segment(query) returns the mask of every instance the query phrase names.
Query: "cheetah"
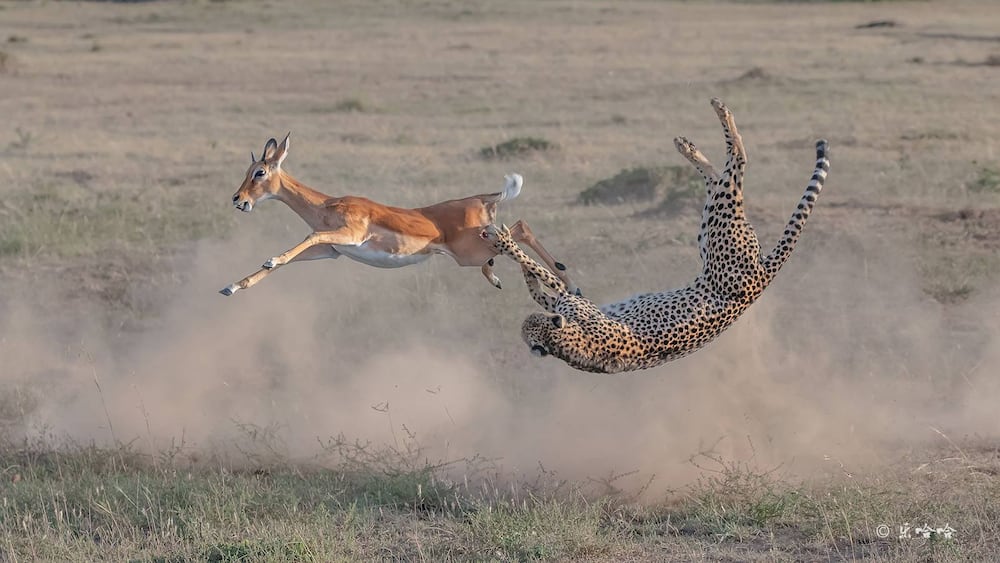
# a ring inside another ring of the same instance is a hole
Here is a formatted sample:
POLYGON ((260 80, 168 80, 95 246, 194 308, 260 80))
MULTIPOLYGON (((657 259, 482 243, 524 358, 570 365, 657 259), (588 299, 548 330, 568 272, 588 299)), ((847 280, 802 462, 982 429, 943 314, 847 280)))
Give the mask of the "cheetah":
POLYGON ((743 213, 743 186, 746 152, 731 111, 716 97, 711 102, 721 123, 727 145, 728 159, 721 176, 695 145, 682 136, 674 140, 677 150, 699 171, 707 188, 698 241, 703 270, 688 286, 664 292, 643 294, 599 307, 586 298, 568 290, 565 283, 520 250, 506 227, 487 226, 480 235, 493 243, 494 249, 519 263, 531 297, 548 312, 528 315, 522 326, 522 336, 534 356, 554 355, 578 370, 608 374, 651 368, 697 351, 725 330, 758 298, 790 256, 822 188, 829 168, 826 140, 816 142, 817 159, 811 180, 774 249, 763 256, 755 232, 743 213))

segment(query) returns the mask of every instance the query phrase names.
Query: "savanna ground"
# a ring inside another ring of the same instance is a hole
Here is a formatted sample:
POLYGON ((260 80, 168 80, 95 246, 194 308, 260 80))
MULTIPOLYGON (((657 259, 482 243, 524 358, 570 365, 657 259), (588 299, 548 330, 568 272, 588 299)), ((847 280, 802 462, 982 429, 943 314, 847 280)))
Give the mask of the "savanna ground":
POLYGON ((990 560, 1000 553, 1000 466, 998 289, 1000 216, 1000 65, 1000 6, 985 0, 946 2, 153 2, 135 3, 0 2, 0 477, 0 560, 175 561, 489 560, 990 560), (215 292, 305 236, 305 225, 278 202, 239 215, 229 203, 254 150, 292 130, 291 154, 284 166, 301 180, 331 194, 355 193, 405 207, 499 189, 508 170, 526 176, 524 192, 500 212, 507 224, 524 217, 590 296, 601 302, 684 284, 696 271, 697 192, 670 139, 685 134, 719 163, 724 145, 708 100, 717 95, 733 109, 750 153, 746 205, 763 243, 775 240, 810 175, 815 138, 831 140, 833 166, 826 189, 790 263, 749 313, 715 342, 691 357, 634 376, 593 376, 529 356, 517 333, 522 317, 534 309, 512 266, 500 260, 503 292, 443 257, 400 271, 375 270, 344 259, 295 265, 228 299, 215 292), (628 192, 584 190, 627 169, 661 184, 628 192), (532 139, 518 155, 481 151, 514 138, 532 139), (919 537, 922 526, 956 530, 919 537))

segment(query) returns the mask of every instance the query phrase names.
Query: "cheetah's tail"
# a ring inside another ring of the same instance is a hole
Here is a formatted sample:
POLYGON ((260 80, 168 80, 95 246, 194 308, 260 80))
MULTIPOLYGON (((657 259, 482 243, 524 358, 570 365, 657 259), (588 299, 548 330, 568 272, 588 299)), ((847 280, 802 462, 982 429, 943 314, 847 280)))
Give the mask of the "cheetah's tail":
POLYGON ((782 236, 775 247, 762 261, 764 267, 769 279, 773 277, 788 259, 797 241, 819 195, 823 187, 830 165, 827 155, 828 144, 826 140, 819 140, 816 144, 817 159, 815 169, 803 196, 792 215, 786 227, 782 236))

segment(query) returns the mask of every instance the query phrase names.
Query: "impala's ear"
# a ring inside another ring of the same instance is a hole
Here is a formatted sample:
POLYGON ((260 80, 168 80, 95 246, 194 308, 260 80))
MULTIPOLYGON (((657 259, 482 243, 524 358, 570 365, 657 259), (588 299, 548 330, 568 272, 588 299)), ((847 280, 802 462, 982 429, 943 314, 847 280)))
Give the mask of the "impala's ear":
POLYGON ((274 156, 272 157, 275 161, 275 167, 280 168, 283 161, 287 156, 289 147, 290 139, 290 131, 286 136, 282 142, 278 147, 274 156))
POLYGON ((277 150, 277 143, 275 139, 271 137, 266 143, 263 151, 261 160, 267 162, 271 162, 277 150))
POLYGON ((556 315, 549 317, 552 323, 555 327, 560 329, 564 328, 565 324, 565 318, 561 315, 556 315))

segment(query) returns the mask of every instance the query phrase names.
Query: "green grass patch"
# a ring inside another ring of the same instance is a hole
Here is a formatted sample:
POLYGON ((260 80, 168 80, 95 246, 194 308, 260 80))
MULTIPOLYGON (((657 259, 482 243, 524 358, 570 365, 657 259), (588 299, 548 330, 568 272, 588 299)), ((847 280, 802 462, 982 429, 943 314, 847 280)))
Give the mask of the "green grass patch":
POLYGON ((554 150, 558 147, 555 144, 542 138, 534 137, 516 137, 507 141, 491 146, 480 148, 480 154, 483 158, 490 159, 506 159, 525 156, 529 154, 554 150))
POLYGON ((970 192, 978 194, 987 193, 993 194, 1000 193, 1000 169, 990 166, 983 166, 977 172, 974 178, 966 184, 966 188, 970 192))
POLYGON ((299 541, 272 541, 245 540, 234 543, 225 543, 213 546, 205 552, 204 561, 211 563, 228 563, 262 561, 298 561, 302 562, 321 561, 305 542, 299 541))

